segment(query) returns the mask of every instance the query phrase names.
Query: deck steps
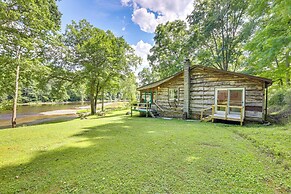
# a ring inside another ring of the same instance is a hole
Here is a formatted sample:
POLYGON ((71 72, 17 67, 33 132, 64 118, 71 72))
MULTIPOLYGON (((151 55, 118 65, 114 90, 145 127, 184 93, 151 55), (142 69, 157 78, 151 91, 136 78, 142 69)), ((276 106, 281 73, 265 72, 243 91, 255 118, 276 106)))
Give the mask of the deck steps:
POLYGON ((155 110, 150 110, 149 113, 151 117, 155 118, 160 116, 158 112, 155 110))
POLYGON ((202 122, 208 122, 212 120, 212 116, 210 115, 201 119, 202 122))
POLYGON ((152 111, 149 111, 150 116, 154 118, 156 117, 152 111))

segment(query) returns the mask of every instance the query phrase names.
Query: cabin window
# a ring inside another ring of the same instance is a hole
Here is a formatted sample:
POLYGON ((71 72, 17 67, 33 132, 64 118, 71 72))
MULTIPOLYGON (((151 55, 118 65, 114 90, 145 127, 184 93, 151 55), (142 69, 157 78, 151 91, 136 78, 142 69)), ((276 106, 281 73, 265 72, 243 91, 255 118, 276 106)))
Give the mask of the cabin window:
POLYGON ((228 103, 228 90, 226 89, 219 89, 221 90, 217 90, 217 105, 220 105, 218 106, 217 107, 217 111, 225 111, 225 107, 223 106, 226 106, 228 103))
POLYGON ((245 95, 244 88, 216 88, 215 97, 216 111, 220 112, 222 113, 226 111, 226 108, 229 114, 238 114, 240 113, 240 109, 239 107, 243 106, 244 108, 245 95))
POLYGON ((177 88, 169 88, 168 93, 169 101, 178 101, 179 99, 179 89, 177 88))

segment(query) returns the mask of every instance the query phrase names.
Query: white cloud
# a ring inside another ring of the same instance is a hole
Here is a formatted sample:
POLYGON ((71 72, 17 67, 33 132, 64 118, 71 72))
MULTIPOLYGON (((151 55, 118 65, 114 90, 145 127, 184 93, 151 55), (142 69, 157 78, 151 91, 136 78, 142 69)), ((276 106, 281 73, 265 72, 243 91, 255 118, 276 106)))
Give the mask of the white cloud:
POLYGON ((121 0, 121 4, 124 6, 128 6, 131 1, 132 0, 121 0))
POLYGON ((132 16, 132 21, 140 26, 141 30, 146 32, 153 33, 158 24, 165 23, 169 21, 173 21, 177 19, 185 20, 188 14, 190 14, 193 9, 193 0, 121 0, 122 6, 132 6, 134 9, 132 16))
POLYGON ((122 31, 125 31, 126 29, 126 27, 122 27, 122 31))
POLYGON ((152 33, 154 32, 157 25, 158 25, 158 21, 157 21, 154 13, 148 12, 145 8, 142 8, 134 10, 134 12, 132 16, 132 21, 140 26, 141 30, 152 33))
POLYGON ((136 74, 141 71, 144 67, 149 67, 149 63, 147 59, 147 56, 150 52, 151 47, 152 49, 152 45, 148 43, 144 42, 141 40, 135 45, 131 45, 135 50, 135 54, 140 57, 142 58, 142 64, 137 68, 136 73, 136 74))

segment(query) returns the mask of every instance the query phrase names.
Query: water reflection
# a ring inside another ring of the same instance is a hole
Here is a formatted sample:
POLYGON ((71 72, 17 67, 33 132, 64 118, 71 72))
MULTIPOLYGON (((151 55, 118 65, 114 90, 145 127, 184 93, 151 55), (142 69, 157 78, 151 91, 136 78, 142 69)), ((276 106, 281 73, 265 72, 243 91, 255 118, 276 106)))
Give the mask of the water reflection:
MULTIPOLYGON (((60 117, 61 114, 63 118, 64 117, 76 117, 76 114, 77 110, 90 108, 89 107, 89 103, 88 102, 84 103, 80 103, 77 102, 73 103, 66 103, 60 104, 62 103, 54 104, 48 104, 26 105, 22 105, 18 106, 17 113, 17 121, 18 125, 21 125, 25 123, 34 122, 31 124, 37 123, 36 121, 40 120, 41 121, 46 121, 53 118, 60 117)), ((11 110, 5 111, 0 111, 0 127, 9 126, 10 126, 11 116, 12 116, 12 112, 11 110)))

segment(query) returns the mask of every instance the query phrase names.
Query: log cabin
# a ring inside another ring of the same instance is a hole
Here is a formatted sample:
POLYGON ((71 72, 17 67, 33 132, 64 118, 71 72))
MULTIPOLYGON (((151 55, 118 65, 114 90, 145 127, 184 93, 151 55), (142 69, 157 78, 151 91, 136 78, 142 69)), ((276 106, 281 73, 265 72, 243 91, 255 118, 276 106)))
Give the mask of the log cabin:
POLYGON ((267 112, 267 101, 268 87, 272 84, 272 80, 260 77, 239 73, 221 70, 213 68, 196 65, 190 67, 190 61, 186 60, 184 64, 184 71, 179 72, 169 77, 153 83, 148 84, 138 88, 140 95, 140 103, 133 105, 130 111, 139 111, 151 116, 159 115, 163 117, 171 117, 187 119, 200 119, 204 121, 226 120, 237 121, 242 125, 244 121, 255 121, 262 122, 266 120, 267 112))

